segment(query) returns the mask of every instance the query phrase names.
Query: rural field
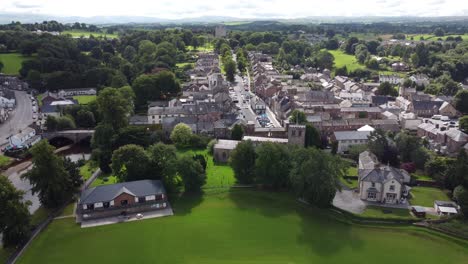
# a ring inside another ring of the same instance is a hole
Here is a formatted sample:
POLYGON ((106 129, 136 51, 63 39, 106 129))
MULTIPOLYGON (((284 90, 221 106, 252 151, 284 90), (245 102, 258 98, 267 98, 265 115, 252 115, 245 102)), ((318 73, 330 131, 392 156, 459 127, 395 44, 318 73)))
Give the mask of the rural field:
POLYGON ((79 96, 73 96, 73 99, 77 100, 79 104, 85 105, 90 103, 96 100, 96 95, 81 95, 79 96))
POLYGON ((21 69, 22 65, 22 61, 27 60, 25 59, 29 59, 32 57, 24 56, 19 53, 0 53, 0 61, 3 62, 4 66, 1 72, 5 74, 12 75, 19 75, 19 70, 21 69))
POLYGON ((347 67, 348 72, 353 71, 357 69, 362 69, 366 68, 366 66, 359 63, 356 58, 355 56, 344 53, 342 50, 338 49, 339 50, 327 50, 334 56, 335 60, 335 68, 339 68, 345 66, 347 67))
POLYGON ((234 190, 217 192, 212 190, 204 195, 193 195, 183 196, 173 202, 175 216, 91 228, 81 229, 72 218, 56 220, 34 241, 18 263, 24 264, 37 263, 83 263, 241 263, 363 263, 363 259, 379 259, 379 263, 465 263, 468 258, 468 242, 452 239, 420 229, 391 227, 363 227, 346 224, 336 220, 326 210, 312 209, 299 204, 290 195, 248 190, 234 190))
POLYGON ((81 37, 88 38, 92 35, 95 37, 104 37, 113 39, 114 38, 118 38, 118 35, 116 34, 110 34, 102 32, 92 32, 81 30, 67 30, 69 31, 64 31, 60 33, 63 35, 68 34, 72 36, 74 38, 79 38, 81 37))

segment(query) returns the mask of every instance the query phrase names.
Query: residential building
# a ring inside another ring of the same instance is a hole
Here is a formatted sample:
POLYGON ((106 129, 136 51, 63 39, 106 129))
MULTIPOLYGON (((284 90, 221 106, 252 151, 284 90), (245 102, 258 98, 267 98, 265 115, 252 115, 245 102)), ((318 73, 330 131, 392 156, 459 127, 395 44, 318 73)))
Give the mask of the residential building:
POLYGON ((216 162, 224 162, 222 163, 228 162, 231 153, 237 146, 240 141, 234 140, 218 140, 218 141, 214 146, 213 157, 216 162))

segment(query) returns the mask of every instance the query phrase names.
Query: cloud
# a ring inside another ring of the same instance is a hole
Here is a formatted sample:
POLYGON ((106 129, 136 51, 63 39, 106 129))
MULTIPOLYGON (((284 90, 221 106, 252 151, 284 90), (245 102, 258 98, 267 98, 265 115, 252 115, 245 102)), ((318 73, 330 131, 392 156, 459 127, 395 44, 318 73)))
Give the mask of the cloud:
POLYGON ((338 0, 220 0, 158 0, 154 1, 142 0, 41 0, 1 0, 0 13, 5 12, 15 13, 27 12, 35 14, 62 16, 78 16, 82 17, 101 16, 150 16, 168 19, 176 19, 186 17, 219 16, 246 18, 294 18, 318 16, 439 16, 466 15, 468 7, 468 1, 454 0, 338 0))
POLYGON ((26 2, 22 1, 15 1, 13 4, 13 6, 19 9, 30 9, 39 8, 43 5, 39 4, 35 4, 31 2, 31 3, 26 2))

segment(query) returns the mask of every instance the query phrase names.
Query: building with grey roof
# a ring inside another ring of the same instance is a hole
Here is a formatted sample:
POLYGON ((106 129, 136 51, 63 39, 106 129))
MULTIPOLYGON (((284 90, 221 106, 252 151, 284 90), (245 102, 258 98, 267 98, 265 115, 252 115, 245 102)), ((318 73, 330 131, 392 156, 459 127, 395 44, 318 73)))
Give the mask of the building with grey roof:
POLYGON ((142 180, 138 181, 126 182, 107 185, 103 185, 84 190, 81 194, 77 207, 77 222, 100 218, 131 214, 168 208, 169 206, 165 189, 161 181, 157 180, 142 180))
POLYGON ((237 146, 240 142, 241 141, 233 140, 224 140, 220 139, 214 146, 213 155, 215 161, 218 162, 228 162, 230 155, 230 154, 237 146))
POLYGON ((339 143, 338 144, 337 153, 344 153, 348 151, 350 146, 367 144, 368 140, 368 138, 371 132, 369 131, 336 131, 333 135, 334 140, 339 143))

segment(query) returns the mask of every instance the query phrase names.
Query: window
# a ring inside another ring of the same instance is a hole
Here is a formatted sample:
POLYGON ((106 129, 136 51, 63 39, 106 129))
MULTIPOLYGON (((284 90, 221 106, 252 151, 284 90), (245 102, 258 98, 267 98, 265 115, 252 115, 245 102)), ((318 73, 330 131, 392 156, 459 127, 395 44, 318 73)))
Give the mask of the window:
POLYGON ((368 195, 368 197, 366 198, 371 199, 376 199, 376 193, 374 192, 369 192, 368 195))
POLYGON ((138 202, 141 203, 145 203, 146 201, 146 197, 138 197, 138 202))
POLYGON ((301 137, 302 135, 302 131, 299 131, 299 135, 297 136, 301 137))
POLYGON ((292 130, 292 136, 295 136, 295 130, 292 130))
POLYGON ((128 204, 128 200, 124 200, 120 201, 121 206, 129 205, 128 204))
POLYGON ((373 181, 371 184, 372 187, 375 187, 375 183, 373 181))
POLYGON ((88 204, 87 207, 88 210, 94 210, 94 204, 88 204))
POLYGON ((390 189, 389 187, 390 191, 395 191, 395 185, 390 185, 390 189))
POLYGON ((108 202, 104 202, 103 205, 104 208, 109 208, 110 207, 110 203, 108 202))

